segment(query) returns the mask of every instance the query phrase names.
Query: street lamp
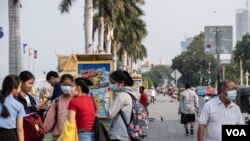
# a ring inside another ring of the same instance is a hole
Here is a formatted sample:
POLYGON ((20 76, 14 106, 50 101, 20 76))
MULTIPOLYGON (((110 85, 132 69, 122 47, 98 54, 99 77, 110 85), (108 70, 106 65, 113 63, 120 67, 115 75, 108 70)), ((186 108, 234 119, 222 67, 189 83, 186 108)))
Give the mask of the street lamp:
POLYGON ((248 87, 248 79, 249 75, 248 70, 245 74, 246 78, 246 84, 248 87))
POLYGON ((200 87, 202 85, 202 81, 201 74, 201 70, 199 71, 200 77, 200 87))
POLYGON ((219 95, 221 90, 220 85, 220 55, 221 51, 220 42, 220 33, 223 32, 224 32, 224 28, 222 28, 218 26, 218 28, 217 26, 215 30, 216 34, 216 47, 217 61, 217 87, 218 93, 219 95))
POLYGON ((242 61, 243 55, 243 53, 240 57, 240 85, 243 85, 243 65, 242 67, 243 63, 242 61))
POLYGON ((209 68, 208 72, 209 76, 209 86, 211 82, 210 74, 211 72, 210 71, 210 67, 211 63, 209 61, 209 68))

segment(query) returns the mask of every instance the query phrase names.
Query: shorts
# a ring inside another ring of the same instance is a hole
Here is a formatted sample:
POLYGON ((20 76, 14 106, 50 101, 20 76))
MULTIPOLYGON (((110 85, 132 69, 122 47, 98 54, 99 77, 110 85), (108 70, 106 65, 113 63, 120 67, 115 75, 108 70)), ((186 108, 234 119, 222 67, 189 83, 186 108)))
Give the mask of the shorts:
POLYGON ((186 124, 191 122, 195 122, 195 114, 189 114, 181 113, 181 124, 186 124))

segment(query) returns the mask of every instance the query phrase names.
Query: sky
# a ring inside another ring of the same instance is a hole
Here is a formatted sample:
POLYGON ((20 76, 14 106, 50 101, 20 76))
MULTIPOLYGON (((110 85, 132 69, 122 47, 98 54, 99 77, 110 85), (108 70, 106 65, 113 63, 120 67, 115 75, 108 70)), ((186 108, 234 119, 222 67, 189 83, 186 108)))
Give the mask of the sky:
MULTIPOLYGON (((159 64, 162 57, 164 63, 171 65, 173 58, 181 53, 180 42, 186 38, 184 37, 192 37, 199 34, 202 31, 204 31, 204 26, 221 25, 233 25, 234 41, 235 44, 235 25, 236 21, 235 14, 237 9, 246 8, 246 0, 146 0, 146 5, 142 7, 145 13, 144 19, 147 25, 148 35, 143 41, 148 51, 148 60, 153 63, 159 64)), ((42 73, 57 69, 57 59, 56 54, 64 54, 68 55, 72 52, 79 53, 84 53, 83 9, 84 5, 84 0, 77 0, 71 9, 69 14, 60 14, 58 7, 61 0, 21 0, 22 5, 21 12, 21 43, 27 43, 29 47, 34 50, 38 50, 38 57, 35 61, 32 57, 29 58, 27 54, 23 55, 24 67, 25 70, 29 70, 34 73, 36 78, 40 79, 46 76, 42 73)), ((0 39, 0 84, 3 79, 8 73, 8 0, 0 0, 0 27, 3 27, 5 36, 0 39)), ((97 46, 96 41, 93 46, 97 46)))

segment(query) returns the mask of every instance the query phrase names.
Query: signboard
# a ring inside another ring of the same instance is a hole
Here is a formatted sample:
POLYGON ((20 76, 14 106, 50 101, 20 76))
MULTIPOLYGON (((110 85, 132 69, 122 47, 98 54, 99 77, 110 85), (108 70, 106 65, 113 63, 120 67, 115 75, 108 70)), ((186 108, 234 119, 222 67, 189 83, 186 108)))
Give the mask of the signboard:
POLYGON ((220 61, 221 59, 220 63, 223 64, 230 64, 231 62, 232 55, 230 54, 220 54, 220 61))
POLYGON ((178 80, 182 75, 176 68, 171 74, 172 77, 176 80, 178 80))
POLYGON ((98 103, 98 117, 105 118, 107 118, 107 116, 104 110, 104 101, 107 101, 112 102, 111 100, 113 99, 111 90, 109 88, 109 77, 113 67, 112 66, 112 61, 80 61, 82 62, 77 62, 77 73, 78 77, 81 77, 90 79, 93 83, 94 85, 90 87, 90 91, 89 93, 95 98, 98 103))
POLYGON ((142 79, 133 79, 134 83, 133 87, 137 89, 139 89, 140 86, 142 86, 142 79))
POLYGON ((232 54, 233 48, 233 27, 231 26, 205 26, 205 39, 204 44, 205 52, 208 53, 216 54, 216 28, 219 27, 218 33, 218 42, 220 46, 220 53, 223 54, 232 54))

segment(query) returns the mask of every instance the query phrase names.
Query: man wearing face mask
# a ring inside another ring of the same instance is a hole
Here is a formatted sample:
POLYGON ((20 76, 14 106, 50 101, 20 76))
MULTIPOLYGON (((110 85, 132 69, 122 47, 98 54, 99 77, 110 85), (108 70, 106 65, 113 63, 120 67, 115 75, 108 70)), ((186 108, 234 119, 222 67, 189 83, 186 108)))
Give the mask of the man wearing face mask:
POLYGON ((71 99, 72 95, 72 85, 74 80, 72 75, 68 74, 64 74, 61 78, 60 82, 61 84, 61 95, 53 100, 46 117, 44 121, 45 132, 52 132, 53 140, 53 141, 58 139, 63 130, 63 126, 66 119, 67 119, 68 113, 68 109, 69 103, 71 99))
POLYGON ((237 92, 236 92, 234 83, 231 81, 225 80, 221 82, 220 81, 221 91, 218 97, 212 99, 205 104, 202 110, 199 121, 198 133, 197 138, 198 136, 198 141, 204 141, 204 134, 205 136, 205 141, 221 141, 222 139, 222 125, 229 125, 244 124, 240 109, 233 101, 235 100, 237 92))

